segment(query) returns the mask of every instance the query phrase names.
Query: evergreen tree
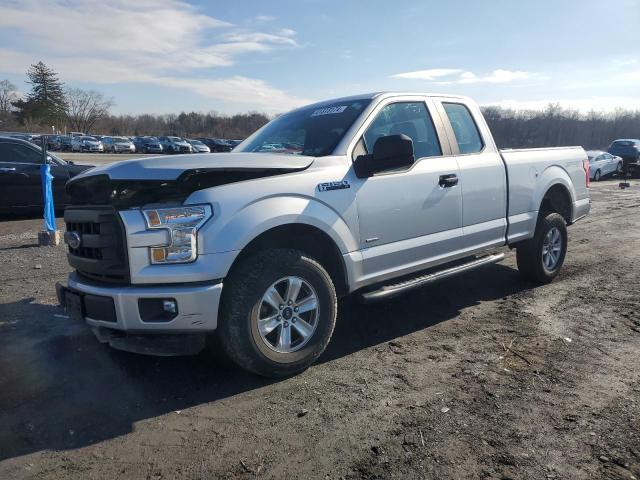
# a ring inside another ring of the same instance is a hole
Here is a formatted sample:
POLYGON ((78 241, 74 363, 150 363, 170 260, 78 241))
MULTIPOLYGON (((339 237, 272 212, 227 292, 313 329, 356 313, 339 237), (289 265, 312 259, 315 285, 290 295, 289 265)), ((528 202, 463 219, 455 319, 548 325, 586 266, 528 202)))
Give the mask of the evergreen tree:
POLYGON ((67 107, 64 91, 64 84, 59 80, 56 72, 40 61, 36 64, 32 64, 29 68, 27 72, 28 79, 27 83, 31 84, 31 91, 25 101, 20 101, 13 104, 19 109, 18 116, 23 123, 27 120, 46 125, 54 125, 64 118, 67 107))

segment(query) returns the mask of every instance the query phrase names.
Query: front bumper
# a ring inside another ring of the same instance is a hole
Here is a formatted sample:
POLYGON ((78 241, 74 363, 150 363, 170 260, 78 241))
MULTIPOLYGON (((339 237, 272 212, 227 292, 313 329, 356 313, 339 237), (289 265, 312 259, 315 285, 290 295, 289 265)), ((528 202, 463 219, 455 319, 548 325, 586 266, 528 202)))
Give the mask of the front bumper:
POLYGON ((60 286, 57 290, 60 303, 65 306, 65 295, 68 290, 81 298, 79 313, 83 320, 90 326, 137 334, 142 333, 202 333, 213 332, 217 326, 218 309, 222 290, 222 282, 191 285, 187 284, 175 285, 149 286, 128 285, 124 286, 99 285, 82 280, 75 272, 68 276, 67 286, 60 286), (141 316, 139 299, 168 299, 175 300, 177 307, 177 315, 169 321, 145 321, 141 316), (111 308, 109 298, 113 303, 113 315, 103 310, 111 308), (90 309, 86 307, 86 299, 91 301, 90 309), (101 300, 104 307, 99 307, 101 300))

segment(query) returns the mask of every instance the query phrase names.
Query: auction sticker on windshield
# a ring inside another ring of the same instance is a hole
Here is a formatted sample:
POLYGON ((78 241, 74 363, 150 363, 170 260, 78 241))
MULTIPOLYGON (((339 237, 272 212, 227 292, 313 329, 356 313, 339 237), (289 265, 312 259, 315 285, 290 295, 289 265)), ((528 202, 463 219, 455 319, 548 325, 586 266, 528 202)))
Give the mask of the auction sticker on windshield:
POLYGON ((328 107, 316 110, 312 112, 311 117, 321 116, 323 115, 338 114, 343 112, 349 107, 346 105, 342 105, 344 106, 340 106, 328 107))

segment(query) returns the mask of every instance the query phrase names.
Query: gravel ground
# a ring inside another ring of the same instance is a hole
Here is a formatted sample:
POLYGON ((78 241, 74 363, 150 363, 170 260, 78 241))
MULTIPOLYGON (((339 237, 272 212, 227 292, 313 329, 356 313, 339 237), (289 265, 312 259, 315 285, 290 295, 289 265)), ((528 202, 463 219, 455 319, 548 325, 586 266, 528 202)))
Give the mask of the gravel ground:
POLYGON ((97 342, 85 326, 71 322, 56 305, 54 285, 68 273, 63 247, 35 248, 38 220, 4 221, 0 228, 0 478, 151 478, 337 478, 620 479, 640 478, 640 322, 638 292, 640 288, 640 182, 622 192, 613 180, 592 186, 593 214, 570 228, 570 246, 563 271, 554 283, 539 288, 520 279, 512 252, 503 263, 445 281, 385 303, 363 306, 353 299, 342 300, 334 339, 318 364, 294 378, 275 382, 244 374, 213 352, 185 358, 153 358, 113 351, 97 342))

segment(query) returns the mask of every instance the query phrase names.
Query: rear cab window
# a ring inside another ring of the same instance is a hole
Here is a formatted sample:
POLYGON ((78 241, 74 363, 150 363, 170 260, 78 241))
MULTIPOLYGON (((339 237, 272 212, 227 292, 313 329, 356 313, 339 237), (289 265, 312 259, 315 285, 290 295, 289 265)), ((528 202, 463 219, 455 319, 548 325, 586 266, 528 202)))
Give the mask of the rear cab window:
POLYGON ((472 154, 481 152, 485 146, 476 123, 472 115, 467 106, 461 103, 447 102, 441 102, 453 131, 460 154, 472 154))

